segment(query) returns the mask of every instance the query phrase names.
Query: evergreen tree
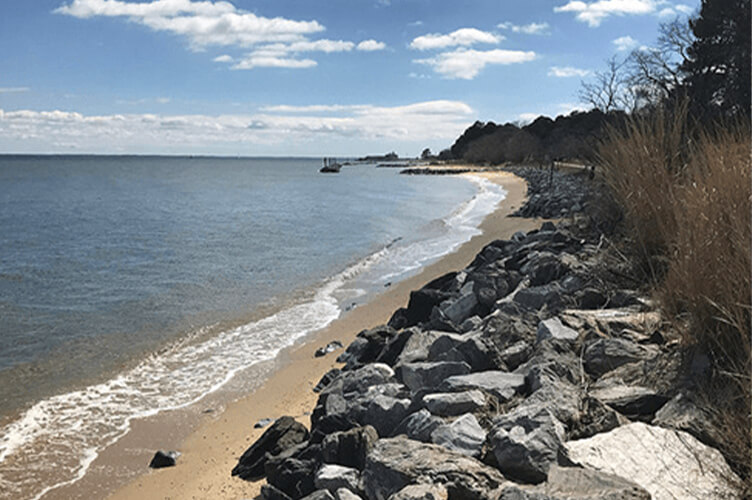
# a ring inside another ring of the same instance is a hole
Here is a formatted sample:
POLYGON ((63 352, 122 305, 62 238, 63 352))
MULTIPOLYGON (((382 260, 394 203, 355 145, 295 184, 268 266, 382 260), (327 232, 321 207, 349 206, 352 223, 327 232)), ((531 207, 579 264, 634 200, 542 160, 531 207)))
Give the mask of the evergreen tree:
POLYGON ((750 92, 752 85, 750 78, 751 55, 750 50, 751 41, 750 26, 752 21, 750 11, 750 0, 703 0, 699 16, 689 23, 696 38, 688 50, 688 58, 685 62, 682 69, 687 72, 686 89, 696 112, 702 116, 750 115, 750 92))

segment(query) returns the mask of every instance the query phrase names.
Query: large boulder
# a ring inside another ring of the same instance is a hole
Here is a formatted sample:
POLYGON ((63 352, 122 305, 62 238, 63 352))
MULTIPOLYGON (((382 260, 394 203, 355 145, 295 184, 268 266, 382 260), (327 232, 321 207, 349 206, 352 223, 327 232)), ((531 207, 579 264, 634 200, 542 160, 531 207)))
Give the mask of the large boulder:
POLYGON ((651 500, 650 494, 638 485, 623 478, 614 475, 587 469, 554 465, 549 470, 548 481, 534 487, 519 485, 509 485, 504 487, 499 500, 651 500))
POLYGON ((453 451, 477 458, 481 455, 483 445, 486 439, 486 432, 480 425, 474 415, 468 413, 458 418, 449 424, 445 424, 439 427, 432 432, 431 437, 432 442, 445 447, 453 451))
POLYGON ((406 386, 412 391, 417 391, 424 388, 429 389, 436 388, 448 378, 457 375, 464 375, 470 373, 470 366, 464 362, 440 362, 425 362, 407 363, 397 367, 397 372, 399 377, 406 386))
POLYGON ((540 343, 544 340, 551 338, 560 340, 575 341, 580 337, 578 332, 564 325, 559 318, 555 317, 540 322, 537 331, 536 342, 540 343))
POLYGON ((476 389, 482 390, 496 397, 500 402, 504 402, 510 399, 525 386, 525 379, 524 375, 492 370, 464 375, 458 375, 447 378, 439 387, 442 390, 454 392, 476 389))
POLYGON ((567 463, 562 448, 565 437, 565 427, 552 413, 542 406, 521 406, 495 419, 489 442, 499 468, 504 475, 526 483, 540 483, 547 479, 549 469, 556 464, 567 463))
POLYGON ((293 418, 288 416, 283 416, 275 421, 252 446, 245 451, 232 471, 232 476, 238 476, 246 480, 253 481, 263 478, 265 474, 264 467, 268 457, 277 455, 286 450, 306 441, 309 436, 308 430, 293 418))
POLYGON ((645 418, 652 419, 653 415, 667 402, 668 398, 655 392, 655 391, 645 387, 634 385, 609 385, 611 386, 601 387, 591 391, 590 396, 596 398, 626 416, 634 419, 641 418, 645 418))
POLYGON ((408 409, 411 403, 410 399, 399 399, 382 395, 370 399, 363 418, 363 423, 374 427, 380 436, 391 436, 394 430, 405 417, 408 413, 408 409))
POLYGON ((361 485, 359 470, 339 465, 323 464, 316 473, 314 481, 315 487, 321 490, 327 490, 334 492, 341 488, 345 488, 351 491, 361 491, 361 485))
POLYGON ((584 467, 613 474, 634 482, 649 492, 654 500, 664 500, 682 498, 723 499, 738 498, 728 483, 736 477, 719 451, 709 447, 685 432, 661 428, 638 422, 619 427, 609 432, 596 435, 590 438, 566 442, 565 446, 572 461, 584 467))
POLYGON ((323 459, 326 463, 335 464, 358 469, 362 469, 365 465, 365 460, 366 456, 379 437, 377 432, 372 426, 364 426, 345 431, 335 432, 326 436, 322 442, 322 455, 323 459))
POLYGON ((555 283, 539 286, 533 286, 520 289, 514 294, 512 301, 519 306, 525 309, 535 311, 539 310, 545 306, 550 310, 554 310, 561 307, 563 303, 562 288, 555 283))
POLYGON ((421 409, 405 418, 394 431, 394 436, 403 434, 413 440, 424 442, 430 442, 432 432, 437 428, 445 423, 443 419, 433 415, 426 409, 421 409))
POLYGON ((408 485, 416 483, 441 484, 447 489, 450 498, 465 499, 495 499, 505 480, 499 472, 477 460, 458 453, 452 452, 441 446, 422 443, 401 437, 379 440, 369 454, 363 476, 364 489, 369 500, 385 500, 408 485))
POLYGON ((385 325, 368 330, 364 330, 359 333, 356 338, 337 359, 338 362, 347 363, 347 369, 355 368, 365 364, 374 362, 381 353, 388 341, 397 335, 397 331, 390 327, 385 325))
POLYGON ((655 357, 659 351, 654 347, 644 346, 628 340, 620 338, 605 338, 599 339, 587 346, 584 352, 583 359, 585 368, 587 372, 597 378, 608 372, 628 363, 655 357))
POLYGON ((389 497, 389 500, 448 500, 448 492, 444 486, 436 484, 412 484, 403 488, 399 491, 389 497))
POLYGON ((482 391, 476 390, 472 390, 453 393, 434 393, 423 396, 422 403, 432 414, 446 417, 459 415, 470 412, 473 412, 485 406, 486 402, 486 398, 482 391))

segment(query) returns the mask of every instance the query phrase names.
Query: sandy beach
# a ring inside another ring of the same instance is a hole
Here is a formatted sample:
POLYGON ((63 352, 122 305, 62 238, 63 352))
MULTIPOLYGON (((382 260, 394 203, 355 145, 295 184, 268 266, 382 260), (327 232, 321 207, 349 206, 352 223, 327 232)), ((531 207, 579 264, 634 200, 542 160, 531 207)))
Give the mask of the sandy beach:
POLYGON ((261 419, 292 415, 308 427, 309 415, 318 396, 311 390, 325 372, 338 365, 335 360, 340 351, 316 359, 313 354, 317 348, 333 340, 349 344, 360 330, 385 323, 396 309, 406 304, 411 290, 418 289, 431 280, 448 272, 460 269, 469 264, 480 249, 492 240, 509 237, 516 231, 526 231, 538 226, 538 221, 509 216, 523 203, 526 193, 525 181, 507 172, 485 172, 470 175, 481 175, 503 186, 508 193, 506 199, 481 224, 482 234, 475 236, 457 250, 422 270, 419 274, 392 286, 366 304, 351 311, 324 329, 283 352, 276 364, 265 367, 269 378, 244 397, 216 410, 204 410, 208 406, 199 404, 193 411, 172 412, 133 422, 130 433, 102 453, 92 464, 88 473, 74 484, 50 492, 45 498, 181 499, 213 498, 218 499, 254 498, 264 481, 251 483, 229 475, 239 456, 263 433, 263 429, 253 429, 254 423, 261 419), (149 471, 147 464, 156 449, 175 449, 181 453, 176 467, 149 471), (134 472, 129 475, 120 475, 113 472, 125 468, 134 472))

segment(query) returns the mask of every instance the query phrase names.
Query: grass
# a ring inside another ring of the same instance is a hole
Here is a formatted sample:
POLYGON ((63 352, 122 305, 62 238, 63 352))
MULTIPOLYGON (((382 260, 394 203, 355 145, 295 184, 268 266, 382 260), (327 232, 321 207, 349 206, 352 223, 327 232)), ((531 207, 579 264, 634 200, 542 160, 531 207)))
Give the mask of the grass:
POLYGON ((750 495, 750 413, 752 401, 750 397, 750 332, 752 292, 752 218, 750 166, 750 125, 738 124, 708 128, 692 124, 684 105, 671 110, 658 110, 646 116, 632 118, 623 129, 612 129, 598 151, 605 178, 623 214, 647 280, 651 283, 664 311, 681 325, 685 344, 708 354, 714 365, 707 396, 715 419, 722 451, 732 466, 745 480, 746 495, 750 495))

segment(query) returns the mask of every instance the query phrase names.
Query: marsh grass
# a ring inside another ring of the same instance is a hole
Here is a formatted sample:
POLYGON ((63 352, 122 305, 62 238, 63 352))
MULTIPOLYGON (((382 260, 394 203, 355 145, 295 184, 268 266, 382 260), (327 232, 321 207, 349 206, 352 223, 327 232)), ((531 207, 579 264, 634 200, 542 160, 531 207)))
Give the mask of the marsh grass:
POLYGON ((646 116, 633 118, 621 129, 612 129, 599 149, 600 163, 614 199, 621 208, 646 280, 650 283, 665 312, 680 325, 685 344, 704 350, 713 362, 712 390, 706 395, 715 419, 722 450, 732 466, 744 479, 747 496, 750 492, 750 383, 750 305, 752 301, 752 218, 750 166, 750 131, 748 123, 708 127, 692 124, 684 104, 669 110, 657 110, 646 116))

